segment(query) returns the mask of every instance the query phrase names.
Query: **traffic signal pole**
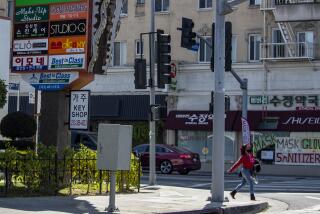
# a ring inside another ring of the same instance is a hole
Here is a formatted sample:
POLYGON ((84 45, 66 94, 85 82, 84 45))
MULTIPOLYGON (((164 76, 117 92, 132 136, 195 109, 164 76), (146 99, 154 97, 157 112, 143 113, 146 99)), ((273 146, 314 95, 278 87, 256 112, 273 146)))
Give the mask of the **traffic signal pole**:
MULTIPOLYGON (((156 138, 155 131, 155 122, 153 118, 149 117, 149 169, 149 185, 156 185, 156 172, 155 153, 155 136, 156 138)), ((151 33, 149 38, 150 48, 150 77, 149 81, 150 95, 150 108, 155 105, 155 73, 155 37, 153 33, 151 33)), ((155 5, 155 0, 150 0, 150 10, 151 14, 150 21, 150 32, 155 32, 155 15, 154 11, 155 5)))
POLYGON ((224 202, 224 166, 225 158, 224 160, 225 146, 225 101, 224 76, 225 68, 224 70, 225 62, 225 17, 224 12, 225 0, 217 0, 216 3, 215 20, 212 21, 215 22, 215 33, 214 37, 215 41, 215 46, 213 52, 214 59, 215 65, 215 79, 214 77, 215 85, 215 98, 214 107, 212 149, 213 147, 212 158, 212 171, 211 202, 224 202))

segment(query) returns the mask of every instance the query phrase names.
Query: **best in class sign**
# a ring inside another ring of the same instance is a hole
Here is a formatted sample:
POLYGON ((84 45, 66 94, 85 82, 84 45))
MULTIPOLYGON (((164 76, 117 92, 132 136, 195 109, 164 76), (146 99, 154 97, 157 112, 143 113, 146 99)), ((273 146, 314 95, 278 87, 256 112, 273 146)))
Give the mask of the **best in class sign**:
POLYGON ((69 125, 69 129, 74 130, 88 130, 89 126, 89 105, 90 91, 88 90, 79 90, 75 91, 71 91, 70 102, 70 106, 69 125))

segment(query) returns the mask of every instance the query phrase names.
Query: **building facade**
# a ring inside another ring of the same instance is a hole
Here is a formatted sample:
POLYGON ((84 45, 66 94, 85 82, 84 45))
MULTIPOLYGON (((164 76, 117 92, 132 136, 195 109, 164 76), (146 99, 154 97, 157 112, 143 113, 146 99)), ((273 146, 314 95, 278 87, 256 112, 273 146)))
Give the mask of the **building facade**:
MULTIPOLYGON (((242 78, 248 79, 249 109, 248 118, 252 132, 252 139, 257 155, 264 160, 264 172, 272 174, 286 174, 319 175, 320 159, 320 130, 319 101, 320 87, 318 83, 320 79, 319 43, 320 23, 316 12, 319 5, 315 0, 304 1, 250 0, 233 8, 233 12, 225 17, 232 23, 232 58, 234 71, 242 78)), ((215 1, 211 0, 155 0, 155 15, 156 27, 171 35, 171 57, 176 69, 176 76, 171 87, 164 89, 156 89, 156 94, 161 98, 161 105, 166 105, 167 117, 162 124, 165 130, 158 142, 185 147, 201 155, 203 170, 211 170, 212 115, 209 111, 210 96, 214 88, 214 74, 210 68, 211 50, 203 41, 199 41, 199 51, 191 51, 180 47, 180 32, 176 29, 182 25, 182 17, 191 18, 195 24, 194 30, 211 42, 212 25, 214 21, 215 1)), ((142 95, 146 100, 150 90, 134 90, 134 59, 140 57, 142 45, 142 54, 149 64, 149 41, 145 35, 140 43, 140 33, 150 32, 150 1, 140 0, 129 0, 123 7, 120 27, 114 47, 112 66, 107 69, 104 75, 97 75, 94 81, 84 88, 91 90, 94 96, 102 96, 106 107, 93 124, 93 130, 99 121, 118 122, 120 115, 113 112, 119 112, 129 106, 133 109, 139 108, 139 104, 111 101, 124 96, 138 99, 142 95)), ((241 120, 242 92, 238 83, 231 73, 225 72, 225 94, 230 97, 230 111, 226 111, 226 163, 233 163, 239 155, 239 148, 241 144, 241 120)), ((125 121, 143 121, 147 123, 147 113, 141 120, 134 116, 136 111, 132 111, 132 115, 121 119, 125 121)), ((22 83, 22 94, 33 89, 26 84, 22 83)), ((13 82, 21 81, 19 76, 10 76, 13 82)))

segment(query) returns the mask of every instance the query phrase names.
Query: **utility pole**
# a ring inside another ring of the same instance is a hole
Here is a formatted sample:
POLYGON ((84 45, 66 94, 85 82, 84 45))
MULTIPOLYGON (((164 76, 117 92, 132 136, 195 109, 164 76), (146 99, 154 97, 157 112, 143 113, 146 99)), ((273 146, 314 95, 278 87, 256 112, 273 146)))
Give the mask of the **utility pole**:
POLYGON ((213 150, 212 155, 212 176, 211 197, 211 201, 216 202, 224 202, 224 164, 225 142, 225 137, 224 139, 225 131, 225 98, 224 100, 225 93, 224 86, 225 46, 225 21, 224 12, 225 0, 217 0, 216 3, 215 20, 212 21, 215 22, 215 35, 213 35, 215 40, 215 46, 212 52, 214 57, 215 66, 215 98, 214 107, 213 130, 213 137, 212 146, 213 150))
MULTIPOLYGON (((150 153, 149 160, 149 185, 155 185, 156 183, 156 172, 155 153, 155 133, 156 135, 155 128, 155 122, 152 117, 149 117, 149 155, 150 153)), ((149 38, 150 52, 150 76, 149 80, 150 92, 150 106, 149 108, 151 112, 152 105, 153 107, 155 104, 155 54, 154 56, 155 50, 155 38, 153 33, 151 33, 149 38)), ((155 0, 150 0, 150 32, 155 32, 155 16, 154 12, 155 4, 155 0)))

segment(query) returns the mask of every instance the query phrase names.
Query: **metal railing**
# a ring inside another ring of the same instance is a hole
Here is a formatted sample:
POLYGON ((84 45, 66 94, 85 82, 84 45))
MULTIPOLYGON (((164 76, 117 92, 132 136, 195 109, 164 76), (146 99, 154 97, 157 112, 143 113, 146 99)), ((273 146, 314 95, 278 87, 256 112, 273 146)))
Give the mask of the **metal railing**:
POLYGON ((262 43, 260 47, 261 59, 264 60, 278 60, 303 59, 313 59, 314 57, 314 44, 312 43, 305 42, 302 42, 298 43, 262 43))
POLYGON ((301 4, 315 4, 320 3, 320 0, 261 0, 260 9, 261 10, 273 10, 275 9, 277 5, 284 5, 301 4))
MULTIPOLYGON (((65 195, 66 194, 72 195, 75 190, 79 191, 79 187, 85 190, 80 194, 101 194, 104 192, 108 192, 110 177, 109 171, 99 170, 96 167, 96 159, 64 158, 59 158, 56 156, 52 158, 31 158, 21 157, 12 159, 4 158, 0 158, 0 197, 15 196, 26 196, 49 195, 60 195, 59 191, 63 190, 65 195)), ((139 159, 133 158, 135 159, 131 159, 131 166, 135 165, 134 169, 129 171, 121 171, 117 172, 117 184, 119 192, 128 191, 132 191, 132 188, 140 190, 141 163, 139 159)))

